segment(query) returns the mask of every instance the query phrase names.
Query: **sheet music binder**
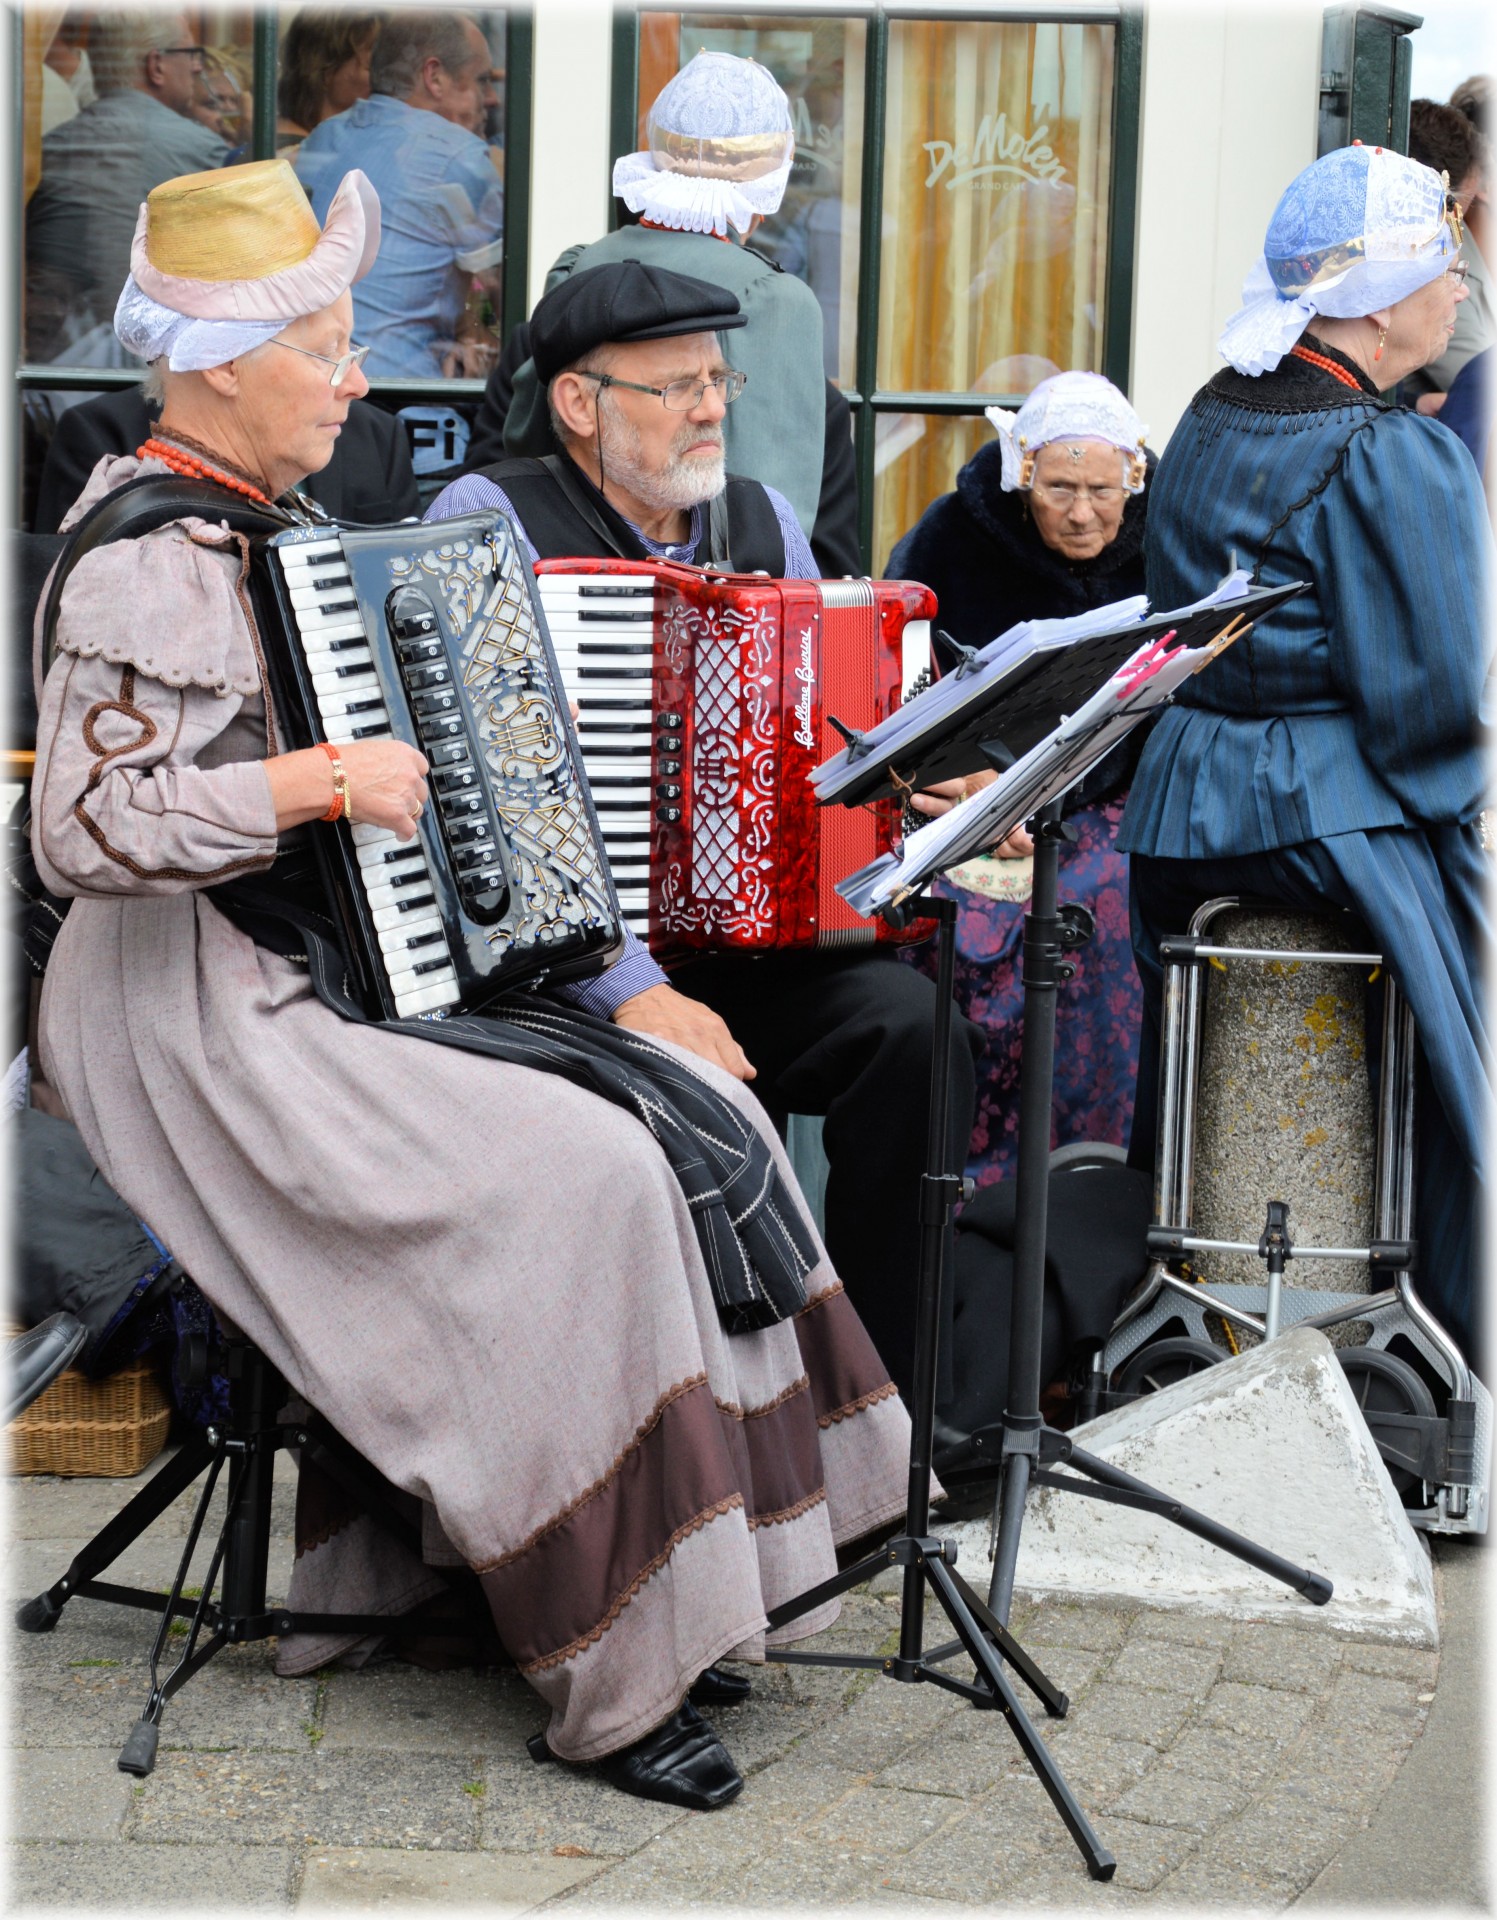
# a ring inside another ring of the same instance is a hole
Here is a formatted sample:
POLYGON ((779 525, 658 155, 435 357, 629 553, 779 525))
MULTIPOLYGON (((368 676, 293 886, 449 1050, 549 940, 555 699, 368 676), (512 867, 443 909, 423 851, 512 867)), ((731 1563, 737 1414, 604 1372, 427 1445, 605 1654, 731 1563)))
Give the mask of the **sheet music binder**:
MULTIPOLYGON (((1162 619, 1096 634, 1061 651, 1047 653, 1026 677, 1015 701, 1022 718, 1018 728, 1010 721, 1010 698, 996 681, 964 724, 961 735, 982 742, 976 764, 1003 760, 1012 738, 1027 739, 1037 723, 1049 725, 989 786, 909 835, 900 853, 884 855, 839 884, 837 891, 858 911, 870 917, 913 898, 938 873, 991 846, 1074 784, 1104 753, 1249 626, 1264 604, 1276 605, 1302 589, 1298 584, 1264 593, 1236 594, 1208 607, 1185 610, 1156 637, 1149 637, 1162 619), (1099 660, 1112 655, 1122 631, 1133 643, 1125 657, 1098 677, 1099 660), (1075 697, 1078 680, 1089 678, 1091 690, 1075 697)), ((916 766, 912 784, 925 787, 934 777, 929 757, 916 766)))
POLYGON ((1250 588, 1243 574, 1233 574, 1203 603, 1142 618, 1130 617, 1122 610, 1141 605, 1139 600, 1119 602, 1117 623, 1098 631, 1085 632, 1108 608, 1063 623, 1035 622, 1035 644, 1004 658, 1005 633, 970 659, 954 676, 971 687, 953 711, 950 674, 822 765, 813 776, 819 804, 857 805, 923 787, 995 764, 990 747, 999 742, 1013 761, 1021 758, 1054 729, 1063 714, 1076 712, 1099 686, 1140 649, 1173 634, 1172 644, 1196 649, 1208 644, 1234 614, 1254 622, 1306 588, 1303 581, 1276 588, 1250 588), (1047 630, 1065 625, 1081 628, 1081 637, 1059 645, 1047 630), (983 660, 997 653, 996 667, 983 660))

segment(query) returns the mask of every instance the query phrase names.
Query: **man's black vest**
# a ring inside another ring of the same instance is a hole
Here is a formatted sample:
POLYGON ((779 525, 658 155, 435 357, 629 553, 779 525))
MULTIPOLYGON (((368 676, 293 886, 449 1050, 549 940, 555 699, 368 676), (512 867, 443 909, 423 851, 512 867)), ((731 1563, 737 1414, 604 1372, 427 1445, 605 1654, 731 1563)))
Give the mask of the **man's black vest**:
MULTIPOLYGON (((594 558, 653 559, 639 537, 566 455, 552 455, 542 458, 510 457, 476 470, 500 488, 510 500, 539 558, 594 558)), ((719 570, 740 573, 762 571, 776 578, 784 577, 786 564, 784 535, 763 485, 731 474, 724 490, 710 504, 695 564, 713 563, 719 570)))

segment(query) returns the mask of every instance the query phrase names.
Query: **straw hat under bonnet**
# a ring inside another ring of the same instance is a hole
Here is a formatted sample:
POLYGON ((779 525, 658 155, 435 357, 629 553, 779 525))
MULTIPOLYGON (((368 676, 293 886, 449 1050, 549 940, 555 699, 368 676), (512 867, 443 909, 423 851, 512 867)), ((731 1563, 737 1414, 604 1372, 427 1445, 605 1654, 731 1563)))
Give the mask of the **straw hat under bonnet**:
POLYGON ((271 337, 295 320, 328 307, 369 271, 378 250, 381 226, 378 196, 362 171, 344 175, 321 228, 288 161, 274 159, 182 176, 155 187, 141 208, 132 245, 131 270, 117 308, 115 326, 123 345, 149 361, 165 356, 172 371, 198 370, 224 362, 271 337))

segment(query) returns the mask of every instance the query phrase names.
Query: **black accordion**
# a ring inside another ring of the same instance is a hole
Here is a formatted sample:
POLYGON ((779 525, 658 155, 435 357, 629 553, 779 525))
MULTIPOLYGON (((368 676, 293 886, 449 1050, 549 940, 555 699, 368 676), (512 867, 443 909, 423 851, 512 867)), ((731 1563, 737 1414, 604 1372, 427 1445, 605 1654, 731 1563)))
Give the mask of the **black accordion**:
POLYGON ((379 527, 301 526, 257 542, 251 582, 281 727, 292 748, 391 737, 407 741, 427 756, 430 797, 415 838, 402 843, 387 829, 343 822, 313 834, 368 1011, 384 1018, 429 1017, 477 1009, 512 989, 580 978, 601 971, 621 952, 625 928, 521 537, 506 515, 490 511, 436 523, 379 527))

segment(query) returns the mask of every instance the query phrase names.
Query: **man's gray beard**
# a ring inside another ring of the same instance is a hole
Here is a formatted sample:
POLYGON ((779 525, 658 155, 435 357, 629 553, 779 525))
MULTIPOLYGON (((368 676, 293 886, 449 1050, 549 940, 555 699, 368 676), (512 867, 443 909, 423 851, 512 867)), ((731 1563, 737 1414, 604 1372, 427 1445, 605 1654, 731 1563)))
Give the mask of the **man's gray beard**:
MULTIPOLYGON (((605 475, 653 511, 686 510, 714 498, 725 487, 725 452, 720 450, 715 458, 670 456, 665 467, 657 472, 646 469, 641 456, 641 434, 632 422, 618 414, 605 393, 599 412, 600 444, 605 475)), ((706 430, 690 429, 698 437, 706 430)))

